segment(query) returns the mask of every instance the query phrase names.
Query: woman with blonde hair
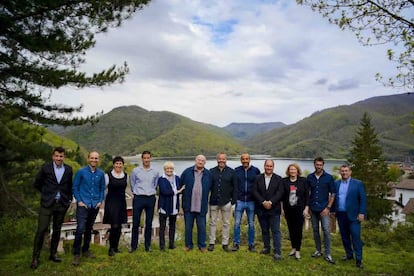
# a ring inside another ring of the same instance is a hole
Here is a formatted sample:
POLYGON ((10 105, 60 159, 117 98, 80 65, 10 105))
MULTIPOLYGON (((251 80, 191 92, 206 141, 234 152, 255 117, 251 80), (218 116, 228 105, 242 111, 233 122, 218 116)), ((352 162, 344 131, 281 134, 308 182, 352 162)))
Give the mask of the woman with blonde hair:
POLYGON ((295 256, 296 260, 300 260, 300 252, 302 240, 302 230, 305 217, 309 216, 309 190, 306 178, 301 176, 302 172, 298 164, 292 163, 286 168, 286 177, 282 179, 284 191, 283 207, 286 221, 288 226, 289 233, 292 249, 288 256, 295 256))
POLYGON ((175 175, 174 170, 174 163, 168 161, 163 164, 164 173, 158 180, 159 192, 158 207, 160 228, 159 229, 159 238, 160 250, 165 251, 165 232, 167 217, 169 221, 169 249, 174 249, 175 247, 174 243, 175 235, 176 218, 178 213, 179 207, 179 202, 178 197, 180 193, 184 190, 185 186, 181 186, 179 176, 175 175))

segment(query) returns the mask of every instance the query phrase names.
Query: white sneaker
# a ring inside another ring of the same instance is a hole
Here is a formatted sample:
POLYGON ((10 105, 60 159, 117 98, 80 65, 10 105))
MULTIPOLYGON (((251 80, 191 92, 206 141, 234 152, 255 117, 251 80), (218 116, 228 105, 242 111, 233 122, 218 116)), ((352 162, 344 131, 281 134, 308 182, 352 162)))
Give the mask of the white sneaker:
POLYGON ((326 261, 332 264, 335 264, 335 262, 331 256, 332 255, 326 255, 325 258, 326 261))
POLYGON ((317 250, 310 256, 314 257, 318 257, 322 256, 322 252, 321 252, 317 250))

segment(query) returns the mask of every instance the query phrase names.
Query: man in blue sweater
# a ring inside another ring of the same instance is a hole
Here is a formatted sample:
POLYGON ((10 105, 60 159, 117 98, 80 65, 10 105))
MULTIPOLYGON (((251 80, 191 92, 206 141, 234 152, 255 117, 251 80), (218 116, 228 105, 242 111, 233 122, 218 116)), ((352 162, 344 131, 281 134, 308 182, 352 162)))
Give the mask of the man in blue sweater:
POLYGON ((234 169, 237 177, 237 183, 236 187, 237 199, 235 210, 235 217, 233 246, 232 251, 236 251, 239 250, 240 240, 240 227, 242 216, 244 211, 246 211, 248 222, 248 250, 251 252, 255 252, 254 242, 254 238, 255 234, 254 229, 255 202, 253 196, 253 186, 255 182, 257 177, 260 173, 259 169, 251 165, 250 164, 250 155, 247 153, 243 153, 240 158, 242 165, 234 169))
POLYGON ((104 173, 101 169, 97 168, 99 161, 99 153, 94 151, 89 153, 88 158, 88 166, 80 169, 75 175, 73 183, 73 193, 77 203, 76 214, 77 225, 73 247, 73 252, 74 256, 72 264, 76 266, 80 265, 80 259, 82 239, 83 236, 82 256, 90 258, 96 258, 89 250, 89 246, 94 223, 100 207, 104 201, 105 189, 105 180, 104 173))

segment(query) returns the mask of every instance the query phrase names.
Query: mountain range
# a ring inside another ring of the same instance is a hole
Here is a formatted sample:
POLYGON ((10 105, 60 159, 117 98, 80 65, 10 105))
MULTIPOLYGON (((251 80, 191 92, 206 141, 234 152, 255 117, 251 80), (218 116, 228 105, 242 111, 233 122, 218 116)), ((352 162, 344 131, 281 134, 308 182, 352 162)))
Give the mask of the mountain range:
POLYGON ((70 128, 66 130, 58 129, 59 133, 77 142, 82 146, 89 150, 95 150, 113 155, 134 155, 147 149, 151 149, 155 156, 191 156, 202 153, 206 155, 214 155, 219 151, 224 151, 231 155, 237 154, 244 150, 244 147, 232 137, 230 133, 219 127, 212 125, 193 121, 183 116, 170 112, 164 111, 149 111, 137 106, 123 106, 114 109, 100 117, 98 122, 93 125, 88 124, 81 126, 70 128))
POLYGON ((88 150, 96 150, 113 155, 134 155, 145 149, 149 149, 157 156, 193 156, 200 153, 211 156, 218 152, 223 151, 230 155, 238 155, 244 151, 248 151, 253 154, 268 154, 276 157, 297 158, 312 158, 320 155, 326 158, 343 159, 347 157, 352 140, 356 133, 363 113, 367 112, 371 118, 387 160, 403 160, 408 156, 414 157, 414 136, 410 124, 414 119, 414 94, 410 93, 396 95, 375 97, 349 105, 344 105, 319 111, 304 119, 292 125, 286 125, 280 122, 254 124, 256 123, 234 123, 222 128, 209 124, 201 123, 171 112, 163 111, 149 111, 137 106, 126 106, 118 107, 100 117, 99 122, 93 125, 88 124, 81 126, 67 128, 51 127, 50 129, 62 135, 75 141, 88 150))
POLYGON ((225 130, 229 132, 232 136, 238 140, 243 141, 245 141, 252 138, 258 134, 266 132, 275 129, 281 128, 287 125, 281 122, 268 122, 266 123, 232 123, 224 127, 225 130))
POLYGON ((274 156, 293 158, 311 158, 315 156, 323 156, 327 158, 346 158, 357 130, 360 124, 360 120, 364 112, 368 113, 371 118, 371 122, 376 131, 386 159, 391 160, 403 160, 408 156, 414 156, 414 134, 410 124, 414 119, 413 113, 414 109, 414 93, 409 93, 396 95, 375 97, 352 104, 335 107, 316 112, 309 117, 283 128, 257 135, 244 143, 253 151, 274 156))

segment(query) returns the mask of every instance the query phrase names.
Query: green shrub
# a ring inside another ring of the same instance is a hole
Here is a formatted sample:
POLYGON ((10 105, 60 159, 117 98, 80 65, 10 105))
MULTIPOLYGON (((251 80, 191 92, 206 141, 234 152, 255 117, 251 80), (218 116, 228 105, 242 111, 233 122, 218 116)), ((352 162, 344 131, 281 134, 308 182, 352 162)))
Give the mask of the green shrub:
POLYGON ((19 250, 23 248, 32 247, 33 243, 34 236, 37 228, 37 220, 33 217, 21 218, 17 219, 14 217, 4 216, 0 218, 0 244, 2 245, 0 248, 0 254, 8 253, 19 250))

